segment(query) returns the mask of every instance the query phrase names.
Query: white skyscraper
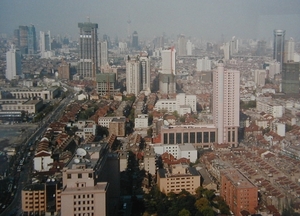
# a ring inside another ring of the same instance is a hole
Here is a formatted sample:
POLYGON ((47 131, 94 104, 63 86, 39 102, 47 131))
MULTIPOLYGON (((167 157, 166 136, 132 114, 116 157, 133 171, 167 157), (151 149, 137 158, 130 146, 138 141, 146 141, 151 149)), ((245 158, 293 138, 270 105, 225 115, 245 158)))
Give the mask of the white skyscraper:
POLYGON ((176 81, 175 74, 176 76, 175 64, 175 60, 176 62, 175 55, 176 51, 173 47, 165 50, 163 50, 161 51, 162 63, 162 69, 159 75, 159 89, 160 93, 165 94, 172 94, 176 93, 176 81))
POLYGON ((235 36, 233 36, 230 42, 230 56, 234 54, 237 54, 238 52, 238 38, 237 40, 235 36))
POLYGON ((142 90, 147 92, 150 93, 150 60, 148 53, 141 53, 141 55, 139 59, 140 63, 140 70, 142 86, 142 90))
POLYGON ((197 66, 197 71, 207 71, 211 70, 211 60, 208 59, 208 57, 206 57, 202 59, 197 59, 196 68, 197 66))
POLYGON ((128 55, 128 58, 126 62, 126 87, 127 93, 132 93, 136 95, 137 95, 142 91, 147 92, 145 93, 150 93, 150 62, 149 57, 147 53, 142 53, 141 56, 136 56, 138 57, 130 58, 128 55))
POLYGON ((214 125, 218 128, 217 141, 219 144, 224 143, 230 144, 232 146, 237 146, 238 142, 239 115, 239 96, 240 76, 240 72, 235 70, 224 70, 224 66, 222 61, 219 61, 217 69, 213 74, 213 117, 214 125))
POLYGON ((128 56, 126 63, 126 90, 128 94, 134 93, 132 94, 137 95, 140 93, 141 85, 140 80, 139 65, 139 61, 137 57, 135 58, 131 58, 128 56))
POLYGON ((51 57, 52 54, 51 49, 51 38, 50 31, 45 32, 41 31, 40 32, 40 48, 41 56, 42 58, 46 58, 51 57))
POLYGON ((254 72, 255 78, 254 80, 257 86, 264 86, 265 84, 266 75, 266 71, 264 70, 255 70, 254 72))
POLYGON ((284 61, 285 63, 289 62, 293 62, 294 60, 295 47, 295 43, 293 38, 289 38, 291 39, 285 41, 284 50, 284 61))
POLYGON ((177 48, 178 50, 178 55, 181 56, 186 56, 187 54, 187 43, 184 35, 180 35, 178 38, 177 48))
POLYGON ((166 49, 161 51, 162 63, 162 73, 165 74, 172 74, 176 75, 175 67, 176 59, 175 57, 176 51, 172 46, 172 48, 166 49))
POLYGON ((189 39, 186 44, 187 55, 190 56, 188 55, 192 55, 193 47, 193 45, 191 41, 189 39))
POLYGON ((98 59, 99 57, 98 63, 98 67, 100 68, 106 66, 108 63, 108 48, 107 41, 100 42, 99 40, 98 45, 98 59))
POLYGON ((223 48, 224 58, 225 60, 229 60, 230 58, 230 44, 228 41, 226 44, 225 42, 221 48, 222 50, 223 48))
POLYGON ((280 73, 280 62, 272 61, 274 62, 270 62, 269 65, 269 75, 268 77, 272 79, 273 79, 275 75, 280 73))
POLYGON ((21 64, 21 52, 20 50, 15 48, 12 44, 10 49, 6 54, 6 61, 7 65, 6 72, 6 79, 10 80, 18 78, 18 76, 22 75, 21 64))

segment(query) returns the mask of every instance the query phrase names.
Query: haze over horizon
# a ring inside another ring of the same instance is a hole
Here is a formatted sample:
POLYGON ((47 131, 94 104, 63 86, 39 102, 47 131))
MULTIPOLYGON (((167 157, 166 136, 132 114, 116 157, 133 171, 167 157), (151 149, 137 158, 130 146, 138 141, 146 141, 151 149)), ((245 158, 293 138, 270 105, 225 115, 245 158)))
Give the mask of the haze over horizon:
POLYGON ((109 35, 112 39, 116 37, 123 40, 127 35, 127 21, 130 17, 131 23, 131 32, 137 31, 140 39, 151 39, 155 36, 164 34, 171 37, 175 37, 180 34, 184 34, 186 37, 199 38, 207 40, 220 40, 222 35, 224 35, 224 40, 228 40, 233 36, 240 38, 247 38, 266 39, 273 38, 273 29, 282 29, 286 30, 286 38, 293 37, 300 40, 300 30, 299 26, 300 16, 300 1, 290 0, 283 1, 277 0, 267 0, 263 1, 255 0, 250 1, 246 0, 230 0, 226 1, 218 0, 207 1, 201 0, 190 0, 186 1, 172 0, 166 0, 162 1, 154 0, 112 0, 108 1, 90 0, 85 1, 79 0, 65 0, 61 1, 57 0, 48 1, 32 0, 21 1, 15 0, 2 0, 0 4, 0 33, 5 33, 12 35, 14 29, 17 29, 19 25, 28 25, 33 24, 36 28, 37 32, 50 30, 52 35, 71 35, 76 41, 79 31, 78 26, 78 22, 86 22, 88 16, 91 22, 98 23, 98 27, 99 39, 104 34, 109 35))

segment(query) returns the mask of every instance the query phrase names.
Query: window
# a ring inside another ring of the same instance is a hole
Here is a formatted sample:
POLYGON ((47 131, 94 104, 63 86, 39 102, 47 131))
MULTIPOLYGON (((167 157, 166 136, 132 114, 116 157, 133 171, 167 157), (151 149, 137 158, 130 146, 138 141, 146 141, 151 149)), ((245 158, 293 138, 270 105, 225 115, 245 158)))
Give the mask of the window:
POLYGON ((183 141, 184 143, 188 143, 188 133, 186 132, 184 133, 183 134, 183 141))
POLYGON ((191 132, 190 135, 190 143, 195 143, 195 132, 191 132))
POLYGON ((174 137, 174 133, 169 133, 169 144, 174 144, 175 142, 174 137))
POLYGON ((181 138, 182 140, 181 135, 183 134, 179 133, 176 133, 176 142, 177 144, 181 144, 182 142, 182 141, 181 138))
POLYGON ((82 174, 80 172, 78 175, 78 178, 82 178, 82 174))

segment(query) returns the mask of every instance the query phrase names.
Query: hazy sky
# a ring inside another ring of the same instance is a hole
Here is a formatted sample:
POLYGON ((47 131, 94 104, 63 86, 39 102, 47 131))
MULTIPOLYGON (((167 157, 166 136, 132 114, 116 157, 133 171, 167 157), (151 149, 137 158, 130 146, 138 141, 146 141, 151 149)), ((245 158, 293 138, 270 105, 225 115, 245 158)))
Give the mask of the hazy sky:
POLYGON ((183 34, 189 37, 216 40, 220 40, 222 33, 227 41, 231 37, 266 39, 273 37, 273 29, 286 29, 286 37, 293 37, 300 40, 300 0, 47 0, 0 0, 0 33, 7 33, 12 35, 14 30, 20 25, 25 25, 34 24, 37 31, 45 31, 50 30, 52 35, 60 34, 63 35, 67 34, 77 38, 79 30, 76 23, 87 21, 87 17, 90 17, 91 22, 98 23, 99 28, 98 31, 101 38, 103 34, 107 34, 112 38, 119 37, 119 39, 125 38, 127 34, 127 21, 130 17, 132 31, 136 30, 141 38, 151 39, 164 33, 168 36, 174 37, 179 34, 183 34))

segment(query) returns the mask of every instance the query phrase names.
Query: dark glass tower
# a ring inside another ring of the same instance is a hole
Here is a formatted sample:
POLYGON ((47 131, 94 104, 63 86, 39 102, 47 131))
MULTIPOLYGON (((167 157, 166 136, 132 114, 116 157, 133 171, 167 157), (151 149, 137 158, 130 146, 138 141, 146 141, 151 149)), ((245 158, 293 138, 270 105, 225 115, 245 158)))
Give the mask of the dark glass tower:
POLYGON ((82 76, 83 78, 88 79, 94 80, 96 79, 97 57, 97 32, 98 24, 89 22, 85 22, 87 23, 78 23, 78 26, 80 30, 79 43, 79 54, 78 71, 78 75, 82 76))
POLYGON ((138 36, 138 34, 135 30, 132 36, 132 48, 133 48, 137 50, 139 49, 138 36))

